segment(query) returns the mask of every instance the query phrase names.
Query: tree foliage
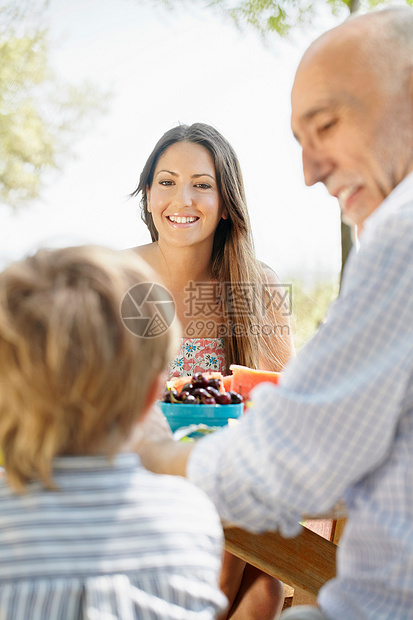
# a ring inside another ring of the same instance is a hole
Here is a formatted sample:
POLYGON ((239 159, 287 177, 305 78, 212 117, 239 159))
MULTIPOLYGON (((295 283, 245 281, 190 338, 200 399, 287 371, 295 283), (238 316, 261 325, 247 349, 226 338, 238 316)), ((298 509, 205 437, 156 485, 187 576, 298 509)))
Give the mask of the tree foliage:
POLYGON ((293 330, 295 347, 298 351, 314 334, 324 319, 331 304, 336 297, 339 291, 339 287, 338 282, 333 282, 330 280, 319 280, 313 283, 306 283, 297 279, 293 279, 291 300, 292 314, 291 322, 293 330))
MULTIPOLYGON (((262 0, 193 0, 193 3, 201 4, 205 7, 218 9, 228 15, 239 28, 249 26, 265 36, 272 32, 282 36, 288 35, 293 28, 308 25, 321 10, 327 6, 333 14, 344 19, 349 13, 353 13, 359 10, 364 11, 382 5, 391 5, 393 0, 262 0)), ((170 8, 174 8, 178 4, 173 0, 153 0, 170 8)), ((404 0, 408 5, 413 5, 413 0, 404 0)), ((181 0, 180 4, 182 4, 189 0, 181 0)))
POLYGON ((47 9, 47 0, 41 0, 37 2, 0 0, 0 203, 16 208, 39 195, 47 173, 60 167, 71 151, 74 140, 84 129, 92 111, 103 110, 101 103, 102 97, 92 85, 86 83, 76 86, 60 82, 50 69, 48 31, 43 25, 47 9))

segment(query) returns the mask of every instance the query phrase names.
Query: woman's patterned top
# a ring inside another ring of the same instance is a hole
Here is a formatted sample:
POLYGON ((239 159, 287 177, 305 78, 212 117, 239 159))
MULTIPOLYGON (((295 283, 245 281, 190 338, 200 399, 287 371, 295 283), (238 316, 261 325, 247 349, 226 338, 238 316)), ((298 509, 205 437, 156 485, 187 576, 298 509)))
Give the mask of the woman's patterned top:
POLYGON ((223 339, 217 338, 182 338, 180 348, 177 355, 171 363, 169 369, 169 378, 180 376, 189 375, 199 372, 214 371, 218 371, 225 375, 228 372, 225 359, 223 339))

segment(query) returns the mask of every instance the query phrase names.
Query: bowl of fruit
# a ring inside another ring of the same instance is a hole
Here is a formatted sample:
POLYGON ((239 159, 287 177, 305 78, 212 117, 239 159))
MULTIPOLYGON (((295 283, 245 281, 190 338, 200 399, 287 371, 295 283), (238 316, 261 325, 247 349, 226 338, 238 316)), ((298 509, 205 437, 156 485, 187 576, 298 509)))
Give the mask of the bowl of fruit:
POLYGON ((159 405, 166 418, 173 432, 182 427, 201 424, 210 427, 221 427, 227 425, 229 419, 235 419, 241 416, 243 412, 243 399, 241 395, 231 390, 225 391, 222 374, 216 372, 197 373, 191 376, 174 378, 167 382, 165 391, 159 405))

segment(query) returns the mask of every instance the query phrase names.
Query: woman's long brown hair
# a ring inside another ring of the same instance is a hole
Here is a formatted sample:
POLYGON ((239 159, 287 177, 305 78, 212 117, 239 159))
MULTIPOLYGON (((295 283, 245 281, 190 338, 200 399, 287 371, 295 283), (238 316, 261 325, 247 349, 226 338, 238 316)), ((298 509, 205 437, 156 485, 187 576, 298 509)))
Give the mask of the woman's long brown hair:
MULTIPOLYGON (((212 276, 220 283, 222 292, 221 299, 226 333, 223 337, 227 364, 235 363, 253 368, 258 368, 261 356, 265 357, 277 371, 282 367, 274 352, 269 350, 266 338, 259 337, 265 321, 263 298, 265 283, 264 269, 256 258, 250 220, 247 207, 242 173, 236 153, 228 141, 212 126, 201 123, 196 123, 190 126, 180 125, 166 132, 156 144, 141 173, 138 186, 130 195, 134 197, 141 194, 141 216, 149 230, 153 242, 158 240, 158 232, 153 221, 152 215, 148 210, 147 189, 152 187, 155 169, 160 158, 170 146, 178 142, 187 142, 202 145, 211 155, 214 163, 218 187, 224 206, 228 213, 228 219, 221 219, 215 234, 212 255, 212 276), (252 294, 248 313, 229 302, 225 290, 235 293, 244 291, 252 294)), ((279 346, 283 346, 281 338, 279 346)))

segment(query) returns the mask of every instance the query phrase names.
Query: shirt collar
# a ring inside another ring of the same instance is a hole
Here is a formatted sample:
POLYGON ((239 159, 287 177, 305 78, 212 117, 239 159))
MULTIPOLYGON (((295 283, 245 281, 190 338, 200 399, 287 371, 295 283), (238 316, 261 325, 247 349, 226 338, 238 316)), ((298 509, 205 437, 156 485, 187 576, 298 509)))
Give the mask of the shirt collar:
POLYGON ((412 172, 400 182, 384 200, 379 206, 366 220, 360 238, 361 245, 363 245, 373 237, 378 226, 391 215, 396 212, 405 204, 413 199, 413 172, 412 172))
POLYGON ((69 470, 72 471, 86 471, 90 470, 97 471, 119 470, 135 468, 140 464, 139 458, 136 454, 128 453, 119 453, 111 459, 107 456, 99 455, 82 455, 60 456, 56 457, 53 461, 53 470, 55 473, 69 470))

